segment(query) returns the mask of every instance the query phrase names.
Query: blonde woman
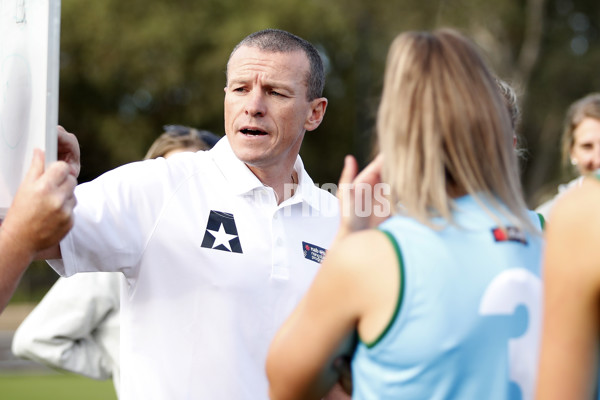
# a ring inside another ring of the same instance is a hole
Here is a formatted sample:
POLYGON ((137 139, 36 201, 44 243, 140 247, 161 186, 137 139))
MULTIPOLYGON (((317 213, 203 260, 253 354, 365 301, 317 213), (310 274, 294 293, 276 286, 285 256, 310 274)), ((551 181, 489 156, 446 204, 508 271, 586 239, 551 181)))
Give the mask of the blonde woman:
POLYGON ((556 200, 570 189, 580 186, 585 176, 600 168, 600 93, 591 93, 571 104, 565 117, 562 139, 562 158, 563 164, 570 167, 577 177, 565 184, 559 185, 558 192, 555 196, 538 207, 536 211, 548 218, 552 207, 556 200))
MULTIPOLYGON (((379 144, 383 154, 382 181, 389 186, 389 199, 394 215, 374 229, 356 230, 362 227, 351 214, 343 217, 335 245, 331 247, 309 292, 278 333, 271 346, 267 364, 272 400, 318 398, 337 379, 330 365, 355 330, 360 338, 352 359, 353 399, 533 399, 541 303, 540 258, 542 243, 539 217, 526 209, 520 186, 510 118, 494 79, 472 42, 452 29, 432 32, 408 32, 397 36, 389 51, 377 124, 379 144)), ((350 182, 356 172, 356 163, 349 158, 340 183, 350 182)), ((377 183, 377 163, 361 179, 366 182, 377 183)), ((353 197, 341 195, 343 205, 353 197)))

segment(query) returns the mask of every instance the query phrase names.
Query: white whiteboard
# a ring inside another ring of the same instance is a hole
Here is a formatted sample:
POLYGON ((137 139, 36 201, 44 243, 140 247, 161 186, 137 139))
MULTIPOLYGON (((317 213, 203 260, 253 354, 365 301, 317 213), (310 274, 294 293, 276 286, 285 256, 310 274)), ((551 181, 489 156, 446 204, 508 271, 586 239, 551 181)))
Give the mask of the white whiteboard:
POLYGON ((19 185, 30 165, 34 148, 39 148, 46 151, 46 165, 56 160, 57 145, 58 103, 59 56, 60 34, 60 0, 0 0, 0 219, 5 216, 19 185))

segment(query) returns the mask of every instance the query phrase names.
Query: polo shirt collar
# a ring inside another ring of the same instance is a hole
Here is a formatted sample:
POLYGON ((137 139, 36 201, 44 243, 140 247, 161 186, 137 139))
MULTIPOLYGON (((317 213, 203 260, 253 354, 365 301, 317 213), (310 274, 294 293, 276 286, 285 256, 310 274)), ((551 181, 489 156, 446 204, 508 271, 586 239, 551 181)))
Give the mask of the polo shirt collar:
POLYGON ((293 197, 281 204, 287 204, 287 202, 293 202, 297 199, 298 202, 304 201, 309 205, 317 210, 321 210, 321 198, 319 194, 319 190, 315 185, 313 181, 306 171, 300 156, 298 156, 295 163, 294 168, 298 176, 298 187, 293 197))
MULTIPOLYGON (((218 168, 219 168, 230 185, 230 190, 237 195, 244 195, 258 188, 265 187, 262 183, 241 160, 236 157, 226 136, 224 136, 210 151, 213 159, 218 168)), ((309 175, 305 170, 300 156, 298 155, 294 165, 294 169, 299 179, 297 189, 293 197, 280 204, 282 206, 303 202, 318 210, 320 209, 320 199, 318 191, 309 175)))

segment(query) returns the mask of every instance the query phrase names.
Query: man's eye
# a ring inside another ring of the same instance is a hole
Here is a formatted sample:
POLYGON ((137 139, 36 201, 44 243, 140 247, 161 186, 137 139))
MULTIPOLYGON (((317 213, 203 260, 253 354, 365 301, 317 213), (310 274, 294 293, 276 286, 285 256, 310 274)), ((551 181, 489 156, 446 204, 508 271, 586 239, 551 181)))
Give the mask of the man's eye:
POLYGON ((276 91, 270 91, 270 94, 274 96, 283 96, 282 94, 276 91))

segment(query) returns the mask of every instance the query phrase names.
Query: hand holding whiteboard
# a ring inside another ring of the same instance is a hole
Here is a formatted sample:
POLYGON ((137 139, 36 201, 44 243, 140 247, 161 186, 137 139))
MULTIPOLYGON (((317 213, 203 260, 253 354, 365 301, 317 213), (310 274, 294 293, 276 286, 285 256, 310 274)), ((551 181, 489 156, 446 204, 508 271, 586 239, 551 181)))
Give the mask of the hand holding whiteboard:
POLYGON ((34 148, 39 148, 46 151, 46 165, 56 160, 57 144, 60 25, 60 0, 0 0, 0 219, 4 217, 21 182, 31 162, 34 148))

